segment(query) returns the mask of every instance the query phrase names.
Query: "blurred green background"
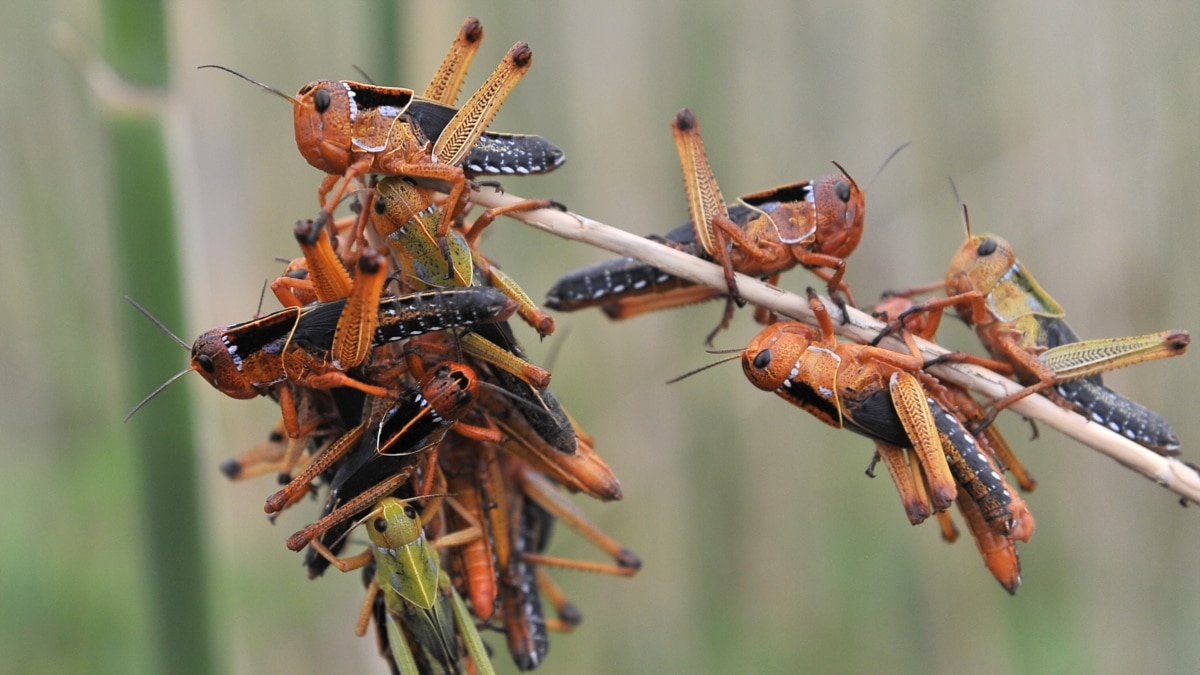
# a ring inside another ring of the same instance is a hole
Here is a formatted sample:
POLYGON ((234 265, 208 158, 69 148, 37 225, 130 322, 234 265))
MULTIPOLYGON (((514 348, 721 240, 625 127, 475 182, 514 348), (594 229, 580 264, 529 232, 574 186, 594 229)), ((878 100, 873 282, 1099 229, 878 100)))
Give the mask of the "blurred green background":
MULTIPOLYGON (((847 277, 863 302, 884 290, 939 278, 963 235, 945 176, 953 176, 979 230, 1005 235, 1085 338, 1198 326, 1200 159, 1200 5, 1185 3, 748 3, 611 1, 605 2, 400 2, 386 21, 378 3, 257 2, 171 3, 167 10, 171 73, 168 125, 187 297, 183 339, 254 314, 262 284, 296 253, 290 225, 315 213, 318 174, 296 154, 288 106, 234 78, 194 66, 222 63, 290 92, 312 79, 358 77, 353 66, 422 90, 464 16, 480 17, 487 36, 466 88, 476 86, 513 41, 529 41, 536 64, 497 118, 496 130, 539 132, 566 148, 570 161, 553 176, 505 182, 518 195, 555 197, 579 212, 637 233, 663 232, 687 218, 668 121, 681 106, 696 110, 725 197, 829 173, 836 159, 863 182, 898 143, 913 141, 868 192, 867 232, 847 277)), ((624 483, 624 503, 581 505, 646 562, 632 581, 563 572, 555 574, 586 616, 575 635, 553 637, 546 673, 820 671, 1167 673, 1200 670, 1200 510, 1180 508, 1171 494, 1048 429, 1034 443, 1018 418, 1000 422, 1041 484, 1027 499, 1039 527, 1021 551, 1025 584, 1011 598, 991 579, 969 540, 946 546, 934 526, 909 527, 888 480, 863 477, 872 447, 752 388, 732 364, 667 387, 663 381, 712 360, 700 343, 721 312, 715 304, 613 324, 594 313, 559 316, 560 334, 542 344, 522 333, 537 360, 558 346, 554 386, 624 483)), ((123 304, 104 172, 109 148, 100 110, 78 63, 52 45, 65 26, 93 56, 101 45, 99 8, 83 0, 9 2, 0 26, 0 308, 2 323, 0 430, 0 670, 8 672, 142 672, 155 669, 153 599, 131 430, 156 423, 156 401, 123 426, 119 420, 143 395, 124 376, 131 338, 119 329, 123 304)), ((297 508, 272 527, 260 511, 273 480, 230 485, 215 470, 220 460, 259 441, 277 417, 268 401, 233 402, 191 376, 175 387, 195 400, 204 524, 176 532, 204 550, 219 672, 386 672, 370 641, 351 634, 361 592, 357 574, 309 582, 281 541, 311 514, 297 508)), ((505 222, 491 229, 483 247, 537 298, 563 272, 610 256, 505 222)), ((1200 374, 1196 355, 1111 374, 1110 384, 1174 420, 1188 459, 1200 459, 1200 427, 1187 396, 1200 374)), ((757 331, 746 310, 717 345, 736 348, 757 331)), ((560 528, 552 553, 597 558, 573 533, 560 528)), ((943 330, 944 343, 977 349, 972 335, 955 323, 943 330)), ((491 637, 500 669, 512 671, 501 638, 491 637)), ((800 291, 814 279, 797 270, 783 284, 800 291)))

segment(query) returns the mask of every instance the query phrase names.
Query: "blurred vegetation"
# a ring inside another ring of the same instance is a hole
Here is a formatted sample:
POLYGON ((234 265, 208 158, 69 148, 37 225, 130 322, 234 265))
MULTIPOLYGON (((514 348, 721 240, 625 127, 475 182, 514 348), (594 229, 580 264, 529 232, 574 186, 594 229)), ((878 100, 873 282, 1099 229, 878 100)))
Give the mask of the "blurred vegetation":
MULTIPOLYGON (((156 403, 156 422, 131 426, 131 444, 136 448, 142 539, 148 565, 144 583, 153 602, 151 612, 155 668, 166 673, 168 664, 186 663, 190 672, 213 672, 204 519, 199 503, 192 405, 187 389, 156 403)), ((109 162, 104 172, 109 177, 109 216, 113 226, 117 280, 129 295, 158 310, 160 322, 182 325, 182 278, 171 176, 164 133, 163 106, 139 110, 110 100, 104 111, 109 162)), ((162 97, 168 92, 168 65, 164 8, 161 2, 106 0, 103 4, 104 59, 123 82, 149 96, 162 97)), ((123 353, 118 361, 127 377, 140 390, 154 391, 162 373, 180 360, 176 342, 143 330, 145 317, 127 311, 121 314, 123 353)))
MULTIPOLYGON (((530 42, 536 64, 499 116, 496 129, 542 133, 568 150, 569 163, 553 176, 505 183, 514 193, 557 198, 579 212, 638 233, 663 232, 687 217, 668 121, 683 105, 695 109, 726 197, 830 172, 836 159, 864 182, 896 144, 913 141, 870 188, 866 233, 847 275, 859 298, 937 278, 963 235, 945 177, 953 176, 979 230, 1005 235, 1085 337, 1198 326, 1200 142, 1200 6, 1115 3, 763 3, 740 7, 714 2, 504 3, 412 2, 384 21, 376 6, 276 1, 259 3, 172 3, 166 14, 171 89, 165 139, 172 161, 188 312, 175 328, 184 339, 253 314, 262 284, 294 250, 290 224, 315 212, 318 175, 295 153, 288 107, 238 80, 193 66, 222 63, 289 92, 316 78, 356 78, 355 65, 422 89, 464 16, 479 16, 488 34, 467 87, 475 86, 513 41, 530 42), (396 47, 379 47, 390 26, 396 47)), ((574 635, 554 637, 545 672, 910 671, 1190 673, 1200 668, 1197 510, 1179 508, 1170 494, 1047 429, 1034 443, 1018 418, 1000 421, 1041 485, 1028 499, 1039 529, 1023 552, 1024 584, 1011 598, 991 579, 968 540, 946 546, 934 527, 909 528, 889 483, 862 476, 871 448, 750 387, 732 364, 667 387, 661 382, 714 358, 700 344, 721 311, 713 304, 613 325, 597 314, 561 315, 563 333, 541 345, 526 331, 527 346, 540 358, 561 341, 554 387, 624 481, 624 503, 582 505, 647 563, 634 580, 557 573, 586 618, 574 635)), ((118 247, 107 189, 112 148, 80 63, 53 47, 59 26, 70 26, 92 57, 104 43, 98 4, 17 0, 0 26, 0 200, 5 209, 0 263, 3 321, 0 501, 0 670, 16 672, 147 672, 155 669, 155 594, 134 435, 156 426, 171 435, 160 452, 177 452, 183 436, 156 401, 123 426, 119 420, 147 391, 126 370, 142 351, 124 330, 127 266, 146 262, 118 247)), ((306 518, 299 508, 272 527, 260 514, 271 480, 233 486, 216 473, 218 461, 260 440, 276 417, 268 402, 227 400, 193 377, 162 397, 191 395, 200 429, 199 486, 207 526, 178 523, 179 536, 197 541, 212 568, 210 591, 218 670, 233 672, 386 672, 371 643, 351 633, 361 591, 357 575, 309 581, 281 540, 306 518)), ((505 223, 491 230, 483 247, 536 296, 564 271, 608 255, 505 223)), ((1187 458, 1199 459, 1200 425, 1184 395, 1200 371, 1195 355, 1111 374, 1112 385, 1175 421, 1187 458)), ((736 348, 757 331, 747 310, 717 345, 736 348)), ((597 557, 564 527, 551 547, 556 554, 597 557)), ((944 342, 977 350, 967 330, 948 324, 944 342)), ((795 271, 783 283, 799 291, 813 278, 795 271)), ((146 321, 140 339, 167 341, 146 321)), ((172 673, 198 665, 170 661, 172 673)))

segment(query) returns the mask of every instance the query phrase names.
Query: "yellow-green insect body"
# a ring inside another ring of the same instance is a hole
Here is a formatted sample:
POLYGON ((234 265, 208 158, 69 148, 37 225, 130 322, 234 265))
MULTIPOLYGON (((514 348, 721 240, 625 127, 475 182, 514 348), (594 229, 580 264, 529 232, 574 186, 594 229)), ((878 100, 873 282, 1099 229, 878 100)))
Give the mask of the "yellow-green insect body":
POLYGON ((377 508, 378 515, 372 519, 367 533, 377 561, 376 578, 380 587, 395 592, 388 594, 390 610, 393 596, 397 603, 403 599, 425 609, 431 609, 437 596, 438 567, 435 553, 425 537, 419 518, 412 506, 394 498, 388 498, 381 501, 377 508))
POLYGON ((449 265, 438 244, 435 234, 442 210, 430 200, 428 191, 417 187, 405 178, 385 178, 377 187, 375 227, 386 239, 387 244, 402 273, 413 287, 422 289, 472 286, 475 282, 472 252, 463 237, 455 229, 447 233, 447 241, 450 257, 449 265))
MULTIPOLYGON (((1038 316, 1059 319, 1065 318, 1065 312, 1057 302, 1043 289, 1026 269, 1018 260, 997 283, 987 295, 989 307, 1000 320, 1032 324, 1037 321, 1030 318, 1038 316)), ((1031 325, 1035 330, 1037 326, 1031 325)))
POLYGON ((944 281, 948 297, 982 294, 956 302, 955 307, 960 317, 973 327, 992 356, 1013 366, 1017 379, 1028 387, 995 402, 997 411, 1026 395, 1054 386, 1050 395, 1095 421, 1161 454, 1177 454, 1180 443, 1168 422, 1159 415, 1105 387, 1099 373, 1149 360, 1183 354, 1190 340, 1188 331, 1169 331, 1133 337, 1081 341, 1064 319, 1065 311, 1039 284, 1017 259, 1010 243, 994 235, 968 236, 951 261, 944 281))
POLYGON ((448 576, 439 569, 437 553, 425 536, 419 515, 411 504, 395 498, 382 499, 369 519, 368 534, 376 565, 376 582, 383 593, 387 612, 387 629, 393 654, 401 673, 418 672, 404 632, 411 632, 417 642, 431 649, 436 645, 444 658, 440 659, 454 672, 458 672, 459 656, 458 637, 462 640, 479 673, 489 674, 493 672, 486 650, 465 605, 454 589, 448 576))
MULTIPOLYGON (((438 239, 436 230, 446 206, 435 203, 431 190, 419 187, 409 179, 401 177, 388 177, 377 184, 372 219, 374 230, 384 238, 401 273, 410 286, 421 289, 491 285, 499 289, 518 303, 520 315, 544 337, 553 332, 554 323, 513 280, 473 248, 474 240, 497 214, 495 210, 487 211, 477 219, 466 236, 456 228, 447 232, 444 242, 438 239)), ((541 200, 528 200, 518 205, 507 207, 507 211, 546 207, 541 200)))

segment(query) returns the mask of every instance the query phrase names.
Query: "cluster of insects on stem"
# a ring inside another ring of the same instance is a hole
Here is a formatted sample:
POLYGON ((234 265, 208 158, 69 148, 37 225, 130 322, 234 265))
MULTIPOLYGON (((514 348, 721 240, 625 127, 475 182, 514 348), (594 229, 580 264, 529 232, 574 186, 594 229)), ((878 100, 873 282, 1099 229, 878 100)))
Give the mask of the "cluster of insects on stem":
POLYGON ((279 403, 281 414, 265 441, 229 459, 220 469, 233 481, 274 473, 283 484, 263 505, 271 520, 322 491, 326 497, 321 516, 286 539, 287 548, 305 553, 309 576, 321 576, 328 567, 369 570, 359 634, 374 622, 381 653, 396 672, 493 672, 480 628, 503 632, 514 663, 524 671, 539 666, 548 655, 550 630, 571 631, 583 618, 546 570, 557 567, 631 577, 641 566, 638 557, 598 528, 563 492, 580 492, 603 502, 622 499, 621 483, 550 389, 550 372, 527 359, 508 320, 517 315, 542 337, 554 333, 554 321, 478 247, 481 234, 497 217, 517 211, 566 207, 545 198, 487 211, 467 223, 477 177, 544 174, 562 165, 564 153, 543 137, 486 131, 494 115, 532 64, 532 50, 522 41, 514 45, 479 89, 459 108, 454 101, 484 34, 478 20, 467 19, 425 92, 346 81, 312 81, 292 97, 221 66, 290 102, 300 155, 327 175, 317 188, 319 212, 292 228, 301 253, 269 287, 284 309, 203 333, 191 346, 190 367, 214 388, 235 399, 270 397, 279 403), (553 523, 562 522, 598 546, 610 562, 567 559, 546 552, 553 523), (359 555, 341 555, 360 529, 369 543, 359 555), (352 215, 339 218, 334 211, 345 198, 354 200, 352 215))
MULTIPOLYGON (((532 64, 532 50, 519 41, 461 108, 455 102, 483 34, 478 21, 467 19, 425 92, 347 81, 315 80, 292 96, 218 65, 290 102, 299 153, 325 176, 317 188, 317 213, 292 228, 301 254, 269 285, 283 309, 203 333, 192 345, 189 370, 232 399, 270 397, 281 411, 265 441, 233 457, 220 468, 233 481, 274 473, 282 484, 263 505, 271 521, 311 495, 325 494, 321 515, 286 539, 288 549, 304 552, 308 575, 362 569, 366 588, 357 633, 374 626, 381 653, 396 672, 493 672, 481 627, 500 631, 518 668, 535 669, 548 655, 550 630, 572 630, 582 618, 546 570, 557 567, 632 577, 640 559, 592 523, 564 493, 581 493, 603 502, 622 499, 621 483, 550 388, 550 372, 528 360, 508 322, 515 315, 542 338, 555 333, 555 321, 480 248, 481 236, 500 216, 563 221, 584 231, 599 230, 552 199, 510 199, 488 204, 479 177, 545 174, 563 165, 564 153, 541 136, 491 132, 487 126, 532 64), (606 556, 603 562, 564 559, 547 553, 549 531, 557 520, 580 533, 606 556), (361 527, 368 543, 358 554, 342 555, 361 527), (336 208, 351 199, 351 216, 337 217, 336 208), (468 223, 474 205, 491 206, 468 223)), ((629 248, 656 251, 652 256, 624 257, 565 274, 547 293, 546 307, 563 312, 598 306, 614 320, 723 297, 726 308, 707 341, 729 326, 739 306, 752 302, 762 331, 734 355, 748 380, 830 425, 866 436, 875 446, 867 474, 883 463, 912 525, 937 517, 945 540, 959 537, 949 509, 956 506, 990 573, 1012 594, 1022 580, 1016 542, 1028 542, 1036 527, 1024 497, 1037 483, 993 423, 998 413, 1039 393, 1170 462, 1182 443, 1164 418, 1106 387, 1101 374, 1117 367, 1183 354, 1191 340, 1187 331, 1164 331, 1131 338, 1080 340, 1064 321, 1064 313, 997 235, 973 235, 963 207, 967 236, 940 283, 885 295, 873 312, 886 323, 859 341, 838 340, 858 305, 845 277, 847 261, 865 235, 865 192, 846 171, 749 193, 726 205, 708 159, 696 114, 685 108, 670 121, 691 222, 629 248), (933 341, 947 307, 975 329, 990 357, 958 352, 928 356, 918 340, 933 341), (967 363, 1014 377, 1022 386, 984 403, 938 368, 967 363), (799 310, 772 304, 760 287, 799 265, 822 280, 828 299, 809 288, 799 310), (916 299, 940 287, 946 296, 916 299), (879 346, 890 336, 900 351, 879 346), (806 314, 806 323, 782 317, 806 314)))
MULTIPOLYGON (((548 292, 547 306, 566 311, 598 306, 613 320, 726 296, 726 311, 713 335, 727 326, 749 277, 775 284, 780 272, 798 264, 813 270, 825 283, 841 322, 810 287, 806 302, 810 324, 778 319, 778 293, 755 291, 756 319, 767 326, 739 353, 746 377, 758 388, 773 392, 832 426, 850 429, 873 440, 877 448, 868 473, 882 460, 897 487, 908 520, 916 525, 936 513, 948 541, 958 536, 946 510, 956 503, 989 570, 1011 594, 1021 581, 1015 542, 1028 540, 1034 529, 1032 513, 1004 476, 1010 472, 1021 491, 1031 491, 1036 483, 992 423, 999 412, 1035 393, 1044 392, 1056 403, 1156 454, 1181 480, 1171 486, 1193 502, 1200 493, 1194 470, 1174 460, 1181 443, 1163 417, 1104 386, 1101 372, 1185 352, 1191 338, 1185 330, 1164 331, 1136 337, 1081 341, 1063 320, 1064 312, 1017 260, 1010 246, 995 235, 973 235, 963 206, 966 240, 950 263, 944 282, 886 294, 874 313, 888 323, 855 342, 837 340, 835 323, 849 324, 854 297, 844 282, 845 261, 863 236, 864 195, 846 173, 749 194, 726 206, 704 152, 695 115, 684 109, 672 123, 692 220, 653 242, 721 265, 720 282, 696 265, 605 232, 597 222, 577 229, 548 215, 530 214, 526 221, 565 236, 599 244, 629 255, 566 274, 548 292), (1026 385, 985 406, 958 384, 940 379, 933 372, 945 364, 974 364, 1014 378, 1026 385), (927 359, 914 339, 934 340, 943 310, 949 306, 977 332, 991 359, 958 352, 927 359), (901 338, 903 353, 874 346, 890 335, 901 338), (915 302, 912 297, 944 286, 947 296, 915 302)), ((799 315, 793 304, 783 312, 799 315)))

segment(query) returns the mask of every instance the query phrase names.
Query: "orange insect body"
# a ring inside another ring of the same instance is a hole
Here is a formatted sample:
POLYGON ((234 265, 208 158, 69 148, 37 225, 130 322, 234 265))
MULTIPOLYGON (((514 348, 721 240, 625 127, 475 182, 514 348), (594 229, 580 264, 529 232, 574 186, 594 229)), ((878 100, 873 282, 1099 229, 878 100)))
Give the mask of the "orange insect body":
MULTIPOLYGON (((286 486, 268 498, 265 508, 267 513, 276 513, 307 492, 309 486, 318 476, 353 449, 364 438, 375 445, 374 454, 399 456, 417 452, 432 434, 443 433, 446 428, 457 423, 470 410, 478 396, 477 379, 473 370, 465 364, 446 361, 425 375, 420 382, 403 395, 394 399, 380 419, 367 420, 335 442, 326 452, 286 486), (372 438, 365 433, 369 425, 378 426, 372 438)), ((390 478, 379 485, 391 488, 381 492, 368 491, 348 502, 337 510, 289 538, 287 547, 298 551, 314 538, 394 490, 408 478, 406 473, 395 485, 390 478)))
POLYGON ((728 255, 735 270, 751 276, 774 276, 796 265, 840 268, 841 263, 830 258, 844 259, 853 252, 861 239, 865 206, 861 191, 842 175, 828 175, 815 180, 786 185, 743 196, 738 201, 759 210, 759 216, 744 224, 744 235, 750 246, 734 246, 728 255))
POLYGON ((319 80, 307 84, 298 91, 294 108, 294 124, 296 143, 301 154, 313 167, 330 174, 345 174, 355 162, 366 161, 365 172, 395 173, 384 168, 397 168, 414 162, 403 160, 424 158, 425 139, 418 137, 411 125, 398 122, 416 96, 412 89, 384 87, 347 81, 319 80), (389 150, 388 159, 380 154, 389 150), (377 105, 364 105, 373 100, 377 105))
POLYGON ((1015 530, 1023 537, 1032 532, 1032 520, 1022 524, 1021 517, 1027 510, 980 451, 960 422, 931 398, 926 386, 921 385, 923 359, 911 333, 902 333, 910 354, 899 354, 875 347, 836 342, 830 317, 815 293, 809 288, 809 302, 820 327, 818 331, 795 322, 783 322, 767 327, 743 351, 743 370, 754 385, 776 393, 834 427, 851 429, 878 442, 913 523, 920 522, 928 513, 920 480, 907 481, 902 472, 896 448, 912 448, 919 460, 934 511, 944 511, 962 487, 978 503, 991 524, 1005 535, 1015 530))
MULTIPOLYGON (((472 514, 479 523, 487 522, 483 498, 483 482, 489 479, 487 466, 488 456, 494 462, 496 457, 492 446, 484 444, 469 444, 452 434, 443 439, 439 452, 440 465, 447 480, 447 487, 464 510, 472 514)), ((495 555, 489 530, 474 540, 457 547, 457 565, 462 574, 455 575, 466 586, 460 590, 470 601, 475 614, 482 621, 490 621, 495 611, 498 590, 495 555)), ((451 510, 447 513, 449 529, 453 531, 465 528, 467 524, 457 512, 451 510)))
POLYGON ((852 343, 837 343, 828 314, 810 288, 810 304, 821 328, 790 322, 774 323, 754 338, 743 353, 743 368, 749 380, 760 388, 772 391, 832 426, 850 429, 872 438, 898 490, 910 522, 917 525, 934 512, 942 513, 956 498, 989 569, 1009 592, 1014 592, 1020 579, 1014 539, 1028 540, 1034 530, 1034 520, 1023 500, 1007 485, 997 467, 978 448, 992 449, 991 444, 977 443, 956 417, 959 406, 972 411, 978 408, 973 399, 957 400, 934 378, 921 370, 922 359, 911 333, 902 333, 910 353, 906 355, 852 343))
MULTIPOLYGON (((828 175, 812 181, 793 183, 742 196, 735 205, 726 205, 706 154, 697 119, 691 110, 683 109, 672 122, 672 131, 681 165, 691 219, 691 233, 685 225, 665 235, 665 244, 714 261, 722 266, 730 299, 720 325, 707 337, 708 342, 730 322, 738 296, 734 272, 766 278, 769 283, 777 283, 781 273, 798 265, 811 269, 827 283, 830 294, 840 306, 854 299, 843 279, 846 258, 855 250, 862 236, 865 207, 864 194, 848 175, 828 175)), ((646 265, 624 258, 579 270, 561 278, 548 293, 548 306, 567 311, 600 305, 611 318, 625 318, 649 311, 688 304, 719 297, 719 290, 698 287, 646 265)), ((758 319, 765 323, 771 320, 765 312, 758 312, 758 319)))
MULTIPOLYGON (((483 322, 504 320, 516 310, 516 304, 495 289, 479 288, 436 291, 378 299, 378 286, 374 290, 374 311, 360 301, 358 311, 342 311, 353 302, 341 301, 291 308, 245 323, 205 332, 193 344, 191 366, 214 387, 232 398, 247 399, 274 391, 278 394, 289 437, 298 438, 301 433, 292 386, 321 389, 349 387, 373 396, 385 397, 393 393, 389 387, 368 383, 344 372, 337 359, 339 347, 365 355, 376 346, 431 331, 483 322), (339 328, 349 320, 348 328, 339 328)), ((355 292, 350 301, 362 298, 355 292)))
POLYGON ((743 369, 750 382, 761 389, 772 391, 835 428, 847 428, 893 446, 914 448, 918 453, 930 487, 934 511, 946 510, 957 492, 924 392, 912 373, 920 370, 923 363, 919 350, 910 335, 904 334, 911 354, 905 355, 878 348, 848 343, 837 343, 828 313, 813 291, 809 289, 810 304, 820 323, 819 332, 797 322, 782 322, 769 326, 751 341, 743 353, 743 369))
MULTIPOLYGON (((942 407, 951 412, 967 423, 968 428, 976 429, 988 418, 985 409, 965 389, 937 379, 925 373, 921 373, 921 379, 927 391, 942 407)), ((1011 471, 1023 491, 1032 491, 1037 484, 995 426, 989 425, 975 433, 975 439, 991 458, 1011 471)), ((905 316, 903 328, 927 340, 934 341, 941 317, 939 312, 916 313, 905 316)), ((903 295, 888 295, 873 307, 875 316, 885 321, 894 321, 915 306, 910 297, 903 295)))
POLYGON ((835 268, 830 288, 839 288, 844 265, 841 259, 853 252, 861 237, 865 204, 862 193, 853 182, 842 176, 829 176, 816 181, 791 184, 744 196, 740 201, 760 214, 740 226, 731 220, 705 152, 697 120, 690 110, 685 109, 676 116, 672 127, 684 175, 691 213, 698 237, 706 252, 726 268, 727 280, 732 280, 732 271, 758 276, 773 276, 797 264, 835 268))
MULTIPOLYGON (((303 315, 303 309, 281 311, 246 323, 211 330, 198 337, 192 347, 191 367, 215 388, 231 398, 248 399, 267 393, 274 385, 290 380, 307 384, 320 375, 335 372, 328 354, 315 354, 298 346, 290 349, 285 347, 290 331, 294 329, 303 315), (259 349, 247 349, 243 347, 250 339, 266 346, 259 349)), ((359 382, 373 392, 380 389, 359 382)), ((352 386, 340 382, 339 386, 352 386)))
POLYGON ((439 240, 444 239, 454 221, 465 193, 466 174, 460 165, 498 110, 504 99, 532 64, 532 52, 524 42, 518 42, 509 52, 493 74, 435 138, 426 138, 418 123, 404 117, 414 98, 413 90, 381 87, 348 82, 317 81, 301 89, 294 107, 297 144, 301 153, 311 165, 330 174, 321 184, 319 194, 326 218, 354 178, 370 173, 411 176, 450 185, 447 204, 437 230, 439 240), (326 198, 339 178, 343 178, 342 186, 331 201, 326 198))
MULTIPOLYGON (((413 89, 379 86, 348 81, 318 80, 303 86, 294 98, 224 67, 216 66, 282 96, 293 105, 295 139, 300 153, 310 165, 328 174, 318 187, 321 210, 317 225, 324 226, 353 181, 367 174, 405 175, 449 187, 449 200, 437 228, 438 241, 442 243, 464 202, 467 176, 461 165, 468 158, 505 99, 532 65, 532 52, 524 42, 515 43, 492 74, 460 110, 450 107, 483 34, 478 22, 470 17, 460 29, 459 34, 426 92, 438 100, 417 97, 413 89), (342 186, 330 196, 339 179, 342 186)), ((517 165, 514 170, 532 173, 551 170, 562 162, 561 151, 539 138, 529 138, 531 149, 541 150, 540 157, 517 165)), ((509 140, 510 150, 516 150, 512 135, 492 138, 509 140)))

